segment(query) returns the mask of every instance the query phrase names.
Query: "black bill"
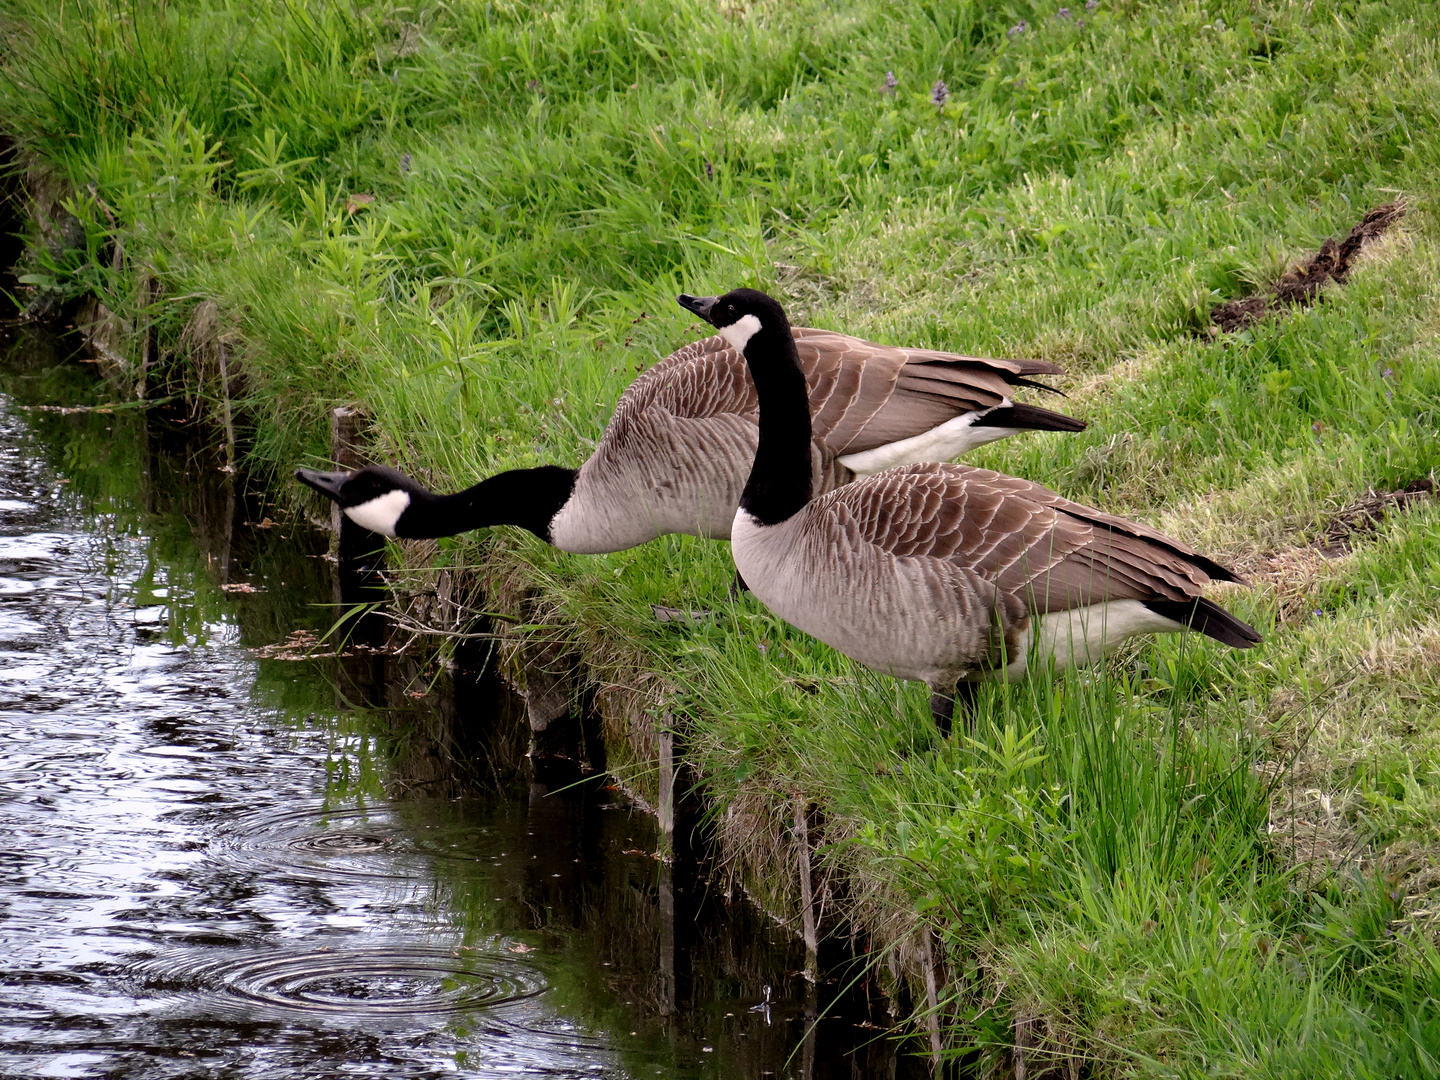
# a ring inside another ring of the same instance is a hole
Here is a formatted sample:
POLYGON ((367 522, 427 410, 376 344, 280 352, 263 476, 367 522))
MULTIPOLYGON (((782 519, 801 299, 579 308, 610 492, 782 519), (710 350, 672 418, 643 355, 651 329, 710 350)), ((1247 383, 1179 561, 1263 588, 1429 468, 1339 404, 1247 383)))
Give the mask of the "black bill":
POLYGON ((340 490, 352 474, 341 471, 327 473, 300 468, 295 471, 296 479, 324 495, 334 500, 340 500, 340 490))
POLYGON ((710 322, 710 315, 718 297, 695 297, 688 294, 680 294, 677 298, 678 303, 684 308, 710 322))

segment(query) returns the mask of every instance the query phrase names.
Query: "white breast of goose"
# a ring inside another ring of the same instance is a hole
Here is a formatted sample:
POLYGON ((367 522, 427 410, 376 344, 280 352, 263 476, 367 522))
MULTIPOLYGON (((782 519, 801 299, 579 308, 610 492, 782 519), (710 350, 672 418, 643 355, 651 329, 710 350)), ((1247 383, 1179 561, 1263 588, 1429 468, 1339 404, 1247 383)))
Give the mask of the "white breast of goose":
MULTIPOLYGON (((839 462, 859 476, 869 476, 899 465, 929 461, 948 461, 960 456, 979 446, 1005 438, 1015 433, 1013 429, 991 426, 976 426, 976 422, 993 410, 983 410, 962 414, 918 435, 838 458, 839 462)), ((1011 400, 1006 398, 998 408, 1008 406, 1011 400)))
POLYGON ((989 608, 982 600, 983 582, 937 560, 897 558, 873 546, 855 541, 846 529, 844 510, 824 511, 829 499, 823 496, 786 521, 767 527, 741 508, 732 528, 733 553, 737 568, 756 597, 781 618, 867 666, 899 678, 921 680, 933 686, 952 685, 962 675, 982 664, 987 653, 989 608))

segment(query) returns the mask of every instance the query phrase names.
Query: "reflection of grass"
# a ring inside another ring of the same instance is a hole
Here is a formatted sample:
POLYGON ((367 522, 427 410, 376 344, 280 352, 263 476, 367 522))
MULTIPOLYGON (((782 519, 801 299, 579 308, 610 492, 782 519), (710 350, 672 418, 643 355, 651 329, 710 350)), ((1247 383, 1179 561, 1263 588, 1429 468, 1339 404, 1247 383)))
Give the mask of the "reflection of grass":
MULTIPOLYGON (((66 482, 57 490, 88 518, 96 561, 117 580, 114 601, 121 610, 164 608, 153 630, 174 645, 203 646, 217 624, 238 623, 243 644, 261 644, 283 637, 299 622, 323 628, 329 623, 327 612, 313 606, 304 585, 313 582, 316 569, 300 544, 280 542, 245 526, 243 505, 227 538, 225 515, 230 511, 222 486, 206 473, 203 456, 191 457, 197 446, 172 445, 170 453, 153 453, 167 435, 161 423, 152 420, 148 439, 140 413, 126 408, 112 413, 25 411, 25 422, 37 435, 32 445, 47 457, 66 482), (219 567, 226 562, 227 547, 232 571, 261 581, 288 582, 295 586, 227 597, 221 587, 219 567), (133 580, 124 578, 137 555, 137 544, 144 560, 133 580)), ((90 372, 42 352, 45 342, 25 339, 0 374, 0 388, 19 408, 40 403, 89 404, 97 388, 90 372)))
POLYGON ((847 3, 719 7, 658 1, 408 9, 256 4, 59 8, 16 0, 1 94, 19 134, 79 184, 87 250, 35 259, 35 281, 99 293, 170 357, 151 388, 219 400, 218 344, 225 344, 253 465, 279 471, 324 450, 328 406, 363 401, 381 451, 446 486, 510 465, 581 459, 627 381, 691 334, 670 296, 746 283, 777 290, 800 319, 888 340, 1061 360, 1072 372, 1070 406, 1093 424, 1083 437, 1018 439, 985 451, 984 462, 1151 521, 1242 566, 1256 581, 1224 602, 1269 631, 1257 654, 1175 639, 1131 647, 1095 679, 1014 688, 987 699, 978 741, 931 754, 921 692, 864 673, 743 601, 716 626, 654 625, 649 603, 727 609, 725 547, 672 537, 614 557, 567 558, 510 532, 439 545, 437 562, 480 569, 510 613, 558 629, 605 681, 678 689, 718 827, 786 904, 780 872, 794 791, 817 803, 826 863, 852 871, 849 897, 883 942, 926 920, 942 933, 955 1044, 1011 1045, 1018 1017, 1045 1053, 1075 1050, 1113 1067, 1180 1073, 1418 1075, 1437 1046, 1429 932, 1440 798, 1440 569, 1433 506, 1395 517, 1337 561, 1309 548, 1337 506, 1435 469, 1440 372, 1433 358, 1440 256, 1434 217, 1438 15, 1432 5, 1110 4, 1061 20, 1049 9, 847 3), (1412 211, 1326 302, 1220 341, 1198 333, 1211 302, 1247 292, 1399 190, 1412 211), (145 308, 147 274, 160 278, 168 299, 145 308), (937 71, 951 92, 942 109, 930 101, 937 71))

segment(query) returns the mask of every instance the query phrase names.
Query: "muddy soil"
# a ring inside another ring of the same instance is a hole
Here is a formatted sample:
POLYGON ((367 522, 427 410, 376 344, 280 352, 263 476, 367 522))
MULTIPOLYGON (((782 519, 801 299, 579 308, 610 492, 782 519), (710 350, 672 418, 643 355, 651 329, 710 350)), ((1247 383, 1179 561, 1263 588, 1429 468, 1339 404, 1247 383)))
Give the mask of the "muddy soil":
POLYGON ((1345 283, 1356 259, 1367 242, 1379 236, 1404 215, 1406 209, 1403 203, 1394 202, 1371 209, 1343 240, 1326 239, 1318 251, 1305 262, 1292 268, 1267 292, 1229 301, 1211 310, 1211 320, 1220 332, 1230 333, 1244 329, 1285 306, 1308 306, 1317 300, 1327 282, 1345 283))
POLYGON ((1372 491, 1338 511, 1332 519, 1325 532, 1315 543, 1315 548, 1328 558, 1337 558, 1349 553, 1355 540, 1374 533, 1387 516, 1398 511, 1405 511, 1420 501, 1434 498, 1436 488, 1435 481, 1429 478, 1420 478, 1395 491, 1383 492, 1372 491))

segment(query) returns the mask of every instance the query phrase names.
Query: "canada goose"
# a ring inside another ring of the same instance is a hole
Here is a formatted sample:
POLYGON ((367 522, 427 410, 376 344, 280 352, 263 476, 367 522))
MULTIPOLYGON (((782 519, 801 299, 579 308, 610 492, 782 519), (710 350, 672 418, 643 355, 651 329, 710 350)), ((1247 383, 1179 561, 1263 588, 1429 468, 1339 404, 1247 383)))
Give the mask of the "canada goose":
MULTIPOLYGON (((354 473, 296 470, 296 478, 339 503, 351 520, 384 536, 426 539, 499 524, 518 525, 570 553, 600 553, 622 550, 671 532, 726 540, 756 447, 757 400, 742 354, 724 336, 715 336, 688 345, 637 378, 623 394, 593 455, 577 470, 552 466, 506 471, 454 495, 436 495, 396 470, 374 466, 354 473)), ((948 458, 1022 430, 1081 431, 1085 424, 1066 415, 1011 401, 1012 387, 1044 387, 1029 376, 1059 373, 1059 367, 1039 361, 981 359, 946 353, 884 346, 829 331, 794 328, 794 345, 809 381, 816 488, 820 492, 902 462, 948 458)))
POLYGON ((686 304, 709 319, 746 357, 759 398, 759 440, 731 533, 733 560, 754 595, 785 620, 874 670, 930 685, 935 721, 947 735, 956 693, 969 705, 977 680, 1023 676, 1033 651, 1056 668, 1097 660, 1134 634, 1193 629, 1240 649, 1260 642, 1256 631, 1199 594, 1207 580, 1240 581, 1232 572, 1151 528, 1070 501, 1037 484, 974 467, 936 463, 903 465, 818 496, 814 493, 811 425, 804 378, 783 308, 764 293, 743 289, 686 304))

